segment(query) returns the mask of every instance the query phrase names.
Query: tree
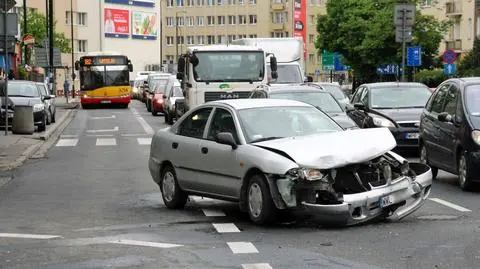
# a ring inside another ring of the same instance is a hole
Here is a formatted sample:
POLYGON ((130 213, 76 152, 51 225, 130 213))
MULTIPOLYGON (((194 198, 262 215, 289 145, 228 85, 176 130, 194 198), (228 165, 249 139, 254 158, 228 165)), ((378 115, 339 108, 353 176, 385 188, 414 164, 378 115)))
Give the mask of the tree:
MULTIPOLYGON (((379 65, 389 63, 400 63, 402 44, 395 41, 395 27, 393 23, 393 11, 396 0, 327 0, 327 13, 318 17, 317 27, 318 37, 316 44, 317 49, 337 52, 342 54, 347 64, 351 65, 356 79, 360 78, 360 82, 370 82, 376 80, 376 70, 379 65)), ((445 32, 450 24, 449 22, 437 21, 434 17, 423 15, 417 9, 413 31, 413 41, 410 45, 421 45, 423 53, 422 58, 424 68, 433 68, 438 62, 438 48, 445 32)))
POLYGON ((460 62, 458 67, 458 71, 459 75, 464 76, 479 76, 480 74, 480 40, 477 36, 474 41, 473 48, 467 52, 463 58, 460 62))
MULTIPOLYGON (((43 39, 48 38, 46 32, 47 19, 45 15, 38 12, 34 10, 30 10, 27 14, 27 33, 32 34, 35 39, 35 46, 41 47, 45 47, 45 44, 43 44, 43 39)), ((62 33, 55 32, 56 21, 54 21, 54 47, 58 47, 62 53, 70 53, 71 49, 69 39, 62 33)), ((23 18, 21 21, 21 29, 23 29, 23 18)))

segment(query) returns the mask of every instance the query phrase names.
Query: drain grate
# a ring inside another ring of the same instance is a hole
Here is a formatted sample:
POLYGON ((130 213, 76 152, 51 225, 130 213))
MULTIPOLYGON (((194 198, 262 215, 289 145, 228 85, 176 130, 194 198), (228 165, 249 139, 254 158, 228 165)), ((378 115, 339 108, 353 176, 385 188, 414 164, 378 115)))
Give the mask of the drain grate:
POLYGON ((426 216, 421 216, 417 217, 418 219, 425 220, 452 220, 460 218, 458 217, 460 216, 448 215, 424 215, 426 216))

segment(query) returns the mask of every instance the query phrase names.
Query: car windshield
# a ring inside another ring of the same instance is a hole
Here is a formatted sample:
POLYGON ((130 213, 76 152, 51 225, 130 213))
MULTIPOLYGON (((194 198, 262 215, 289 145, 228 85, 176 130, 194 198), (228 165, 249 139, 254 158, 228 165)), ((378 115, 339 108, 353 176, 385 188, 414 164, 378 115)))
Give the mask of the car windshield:
POLYGON ((401 87, 387 87, 383 88, 377 87, 371 89, 371 107, 378 109, 410 108, 423 108, 430 97, 431 93, 427 87, 407 87, 403 86, 401 87))
POLYGON ((179 86, 175 86, 173 89, 173 97, 183 97, 183 93, 181 87, 179 86))
POLYGON ((163 93, 165 92, 168 81, 167 79, 159 79, 155 80, 152 80, 152 85, 151 87, 155 89, 155 93, 163 93))
POLYGON ((80 72, 81 88, 83 90, 91 90, 102 87, 107 86, 115 86, 130 85, 129 77, 129 73, 128 66, 124 65, 118 66, 84 66, 80 72))
POLYGON ((301 136, 317 133, 342 131, 342 128, 329 117, 319 110, 313 107, 301 107, 297 106, 291 107, 279 107, 263 107, 243 109, 238 112, 242 128, 244 132, 247 143, 251 143, 273 139, 286 137, 301 136))
POLYGON ((327 92, 323 92, 319 90, 318 92, 303 92, 299 91, 285 92, 280 92, 276 93, 274 92, 270 93, 271 98, 280 99, 286 99, 299 101, 307 103, 312 105, 321 109, 327 113, 339 113, 344 112, 342 108, 331 94, 327 92))
POLYGON ((346 96, 340 87, 341 86, 331 85, 320 85, 321 87, 333 95, 335 99, 340 100, 347 98, 346 96))
POLYGON ((295 65, 279 65, 277 66, 277 70, 278 78, 276 79, 271 78, 271 72, 270 65, 268 65, 267 68, 267 73, 269 80, 271 84, 282 83, 303 83, 303 81, 299 66, 295 65))
MULTIPOLYGON (((9 82, 8 85, 8 94, 9 96, 18 97, 40 97, 39 91, 36 85, 31 83, 22 83, 14 82, 16 83, 9 82)), ((3 83, 1 84, 0 85, 0 96, 5 96, 5 84, 3 83)))
POLYGON ((151 79, 151 82, 149 86, 152 89, 156 89, 154 88, 158 85, 156 84, 166 85, 168 82, 168 78, 162 77, 155 77, 151 79))
POLYGON ((465 99, 466 109, 469 114, 473 116, 480 116, 480 85, 470 85, 472 86, 467 86, 465 90, 465 99))

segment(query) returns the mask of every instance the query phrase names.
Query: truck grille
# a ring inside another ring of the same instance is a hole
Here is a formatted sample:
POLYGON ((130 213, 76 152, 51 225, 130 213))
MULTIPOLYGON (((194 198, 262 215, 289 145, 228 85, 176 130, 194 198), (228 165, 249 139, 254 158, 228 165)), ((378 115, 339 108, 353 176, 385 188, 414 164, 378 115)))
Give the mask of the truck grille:
POLYGON ((205 102, 220 100, 231 99, 245 99, 249 98, 250 92, 248 91, 236 91, 232 92, 205 92, 204 96, 205 102))

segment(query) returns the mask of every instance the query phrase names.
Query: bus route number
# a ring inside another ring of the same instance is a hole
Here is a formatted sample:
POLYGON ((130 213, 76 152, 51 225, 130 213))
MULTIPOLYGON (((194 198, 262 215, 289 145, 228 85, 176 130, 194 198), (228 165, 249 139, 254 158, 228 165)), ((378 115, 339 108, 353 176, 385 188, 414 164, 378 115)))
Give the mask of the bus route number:
POLYGON ((87 58, 85 59, 84 60, 84 65, 92 65, 93 63, 92 59, 88 58, 87 58))
POLYGON ((98 60, 100 64, 115 64, 116 62, 114 58, 99 58, 98 60))

